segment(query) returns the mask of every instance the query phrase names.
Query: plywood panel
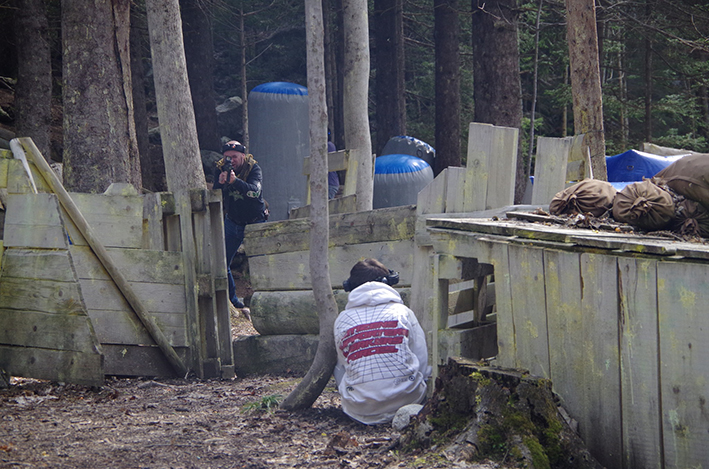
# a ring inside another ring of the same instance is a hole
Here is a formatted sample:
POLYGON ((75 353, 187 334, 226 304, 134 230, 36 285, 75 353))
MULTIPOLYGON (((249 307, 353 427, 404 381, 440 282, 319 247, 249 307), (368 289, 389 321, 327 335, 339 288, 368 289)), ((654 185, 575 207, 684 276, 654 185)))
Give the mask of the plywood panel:
MULTIPOLYGON (((95 234, 105 247, 121 247, 138 248, 142 247, 143 227, 143 202, 141 196, 126 196, 95 194, 70 193, 70 196, 77 206, 95 234)), ((67 213, 63 213, 63 217, 66 222, 66 228, 73 245, 87 245, 85 239, 70 220, 67 213)))
POLYGON ((79 352, 93 350, 98 342, 93 332, 91 323, 86 313, 74 315, 70 314, 60 315, 31 311, 20 311, 1 308, 0 313, 0 344, 79 352))
POLYGON ((604 467, 620 467, 622 458, 621 451, 620 361, 619 356, 619 330, 618 326, 619 314, 616 257, 583 253, 581 257, 582 295, 581 299, 584 335, 584 340, 575 346, 583 348, 586 358, 583 379, 578 388, 583 389, 584 408, 579 416, 579 432, 592 453, 604 467))
POLYGON ((709 300, 709 278, 706 265, 674 262, 660 262, 657 267, 660 350, 661 398, 662 406, 665 467, 674 468, 704 467, 709 459, 709 418, 706 404, 709 397, 709 344, 706 337, 709 332, 709 316, 706 311, 709 300))
MULTIPOLYGON (((108 248, 107 251, 113 261, 126 279, 131 282, 143 282, 148 283, 171 284, 184 284, 184 270, 181 252, 171 251, 158 251, 139 249, 108 248)), ((88 246, 71 246, 70 250, 78 276, 82 279, 98 279, 107 280, 111 278, 88 246)))
POLYGON ((58 201, 53 194, 17 194, 9 193, 7 199, 7 208, 5 216, 4 241, 6 247, 28 247, 57 248, 61 249, 67 247, 67 237, 59 213, 58 201))
POLYGON ((517 140, 518 129, 505 127, 493 126, 489 124, 471 123, 469 127, 466 183, 463 195, 465 201, 464 212, 470 212, 506 206, 513 204, 517 151, 517 140))
MULTIPOLYGON (((127 311, 103 310, 90 309, 89 313, 98 339, 102 344, 120 344, 155 345, 154 341, 135 314, 127 311)), ((156 323, 173 347, 187 346, 188 342, 186 336, 186 314, 151 314, 156 323)))
MULTIPOLYGON (((353 245, 401 239, 409 239, 414 236, 415 226, 415 206, 402 206, 369 211, 334 215, 330 215, 329 236, 329 246, 353 245)), ((306 219, 295 219, 285 221, 247 225, 245 232, 244 248, 250 257, 266 254, 301 251, 308 250, 310 245, 310 221, 306 219)))
POLYGON ((567 163, 574 137, 559 138, 539 137, 537 143, 534 180, 531 204, 549 204, 556 193, 564 189, 565 185, 567 169, 567 163))
POLYGON ((448 176, 450 168, 445 168, 441 173, 434 178, 434 180, 424 187, 417 195, 417 214, 420 215, 435 213, 444 213, 446 206, 446 193, 448 181, 448 176))
POLYGON ((658 332, 657 283, 656 261, 647 259, 618 258, 620 305, 621 363, 623 456, 625 468, 640 468, 661 467, 662 455, 662 430, 660 424, 658 332))
MULTIPOLYGON (((349 277, 349 272, 353 265, 360 260, 369 257, 378 259, 388 268, 401 272, 399 287, 411 286, 411 277, 413 269, 414 240, 401 240, 399 241, 372 243, 330 248, 329 255, 330 277, 334 288, 341 288, 342 282, 349 277)), ((251 284, 255 291, 276 290, 307 290, 312 288, 310 282, 309 251, 302 251, 264 256, 249 257, 249 268, 251 284)))
MULTIPOLYGON (((134 376, 175 377, 174 369, 157 346, 147 346, 113 345, 108 344, 103 346, 105 361, 105 375, 134 376)), ((186 362, 187 353, 189 349, 181 347, 174 349, 183 362, 186 362)))
POLYGON ((509 247, 508 243, 485 243, 489 249, 489 254, 484 257, 478 257, 479 262, 491 263, 494 269, 495 289, 495 310, 497 314, 497 327, 498 361, 500 366, 518 367, 517 358, 517 345, 515 336, 514 321, 515 321, 512 302, 512 291, 509 256, 508 251, 509 247))
POLYGON ((543 250, 512 245, 508 245, 511 294, 511 304, 515 335, 516 349, 519 365, 527 369, 534 375, 549 378, 549 360, 547 336, 546 301, 544 283, 544 271, 543 250))
POLYGON ((28 377, 91 386, 102 386, 104 382, 104 376, 103 357, 99 350, 93 350, 81 352, 22 347, 0 346, 0 367, 6 370, 10 375, 28 377))
POLYGON ((29 279, 8 277, 3 275, 0 285, 0 296, 3 308, 25 311, 35 311, 59 314, 80 314, 85 311, 81 300, 82 296, 77 283, 73 282, 59 282, 51 280, 29 279))
POLYGON ((6 251, 3 263, 4 267, 3 276, 17 278, 45 280, 51 280, 59 282, 72 282, 76 279, 69 256, 69 252, 65 250, 31 249, 10 249, 6 251))
POLYGON ((58 226, 62 223, 59 213, 59 206, 58 201, 55 195, 42 193, 38 194, 17 194, 9 193, 7 197, 7 205, 6 224, 31 225, 37 225, 58 226))
POLYGON ((584 348, 578 346, 585 340, 587 332, 584 328, 584 323, 581 302, 582 293, 580 259, 579 254, 552 250, 547 250, 544 255, 546 287, 546 302, 551 377, 554 389, 562 398, 564 407, 575 419, 584 414, 583 396, 586 392, 583 387, 586 363, 588 359, 584 348))
POLYGON ((7 181, 9 161, 11 160, 4 158, 0 158, 0 188, 7 188, 7 181))
MULTIPOLYGON (((183 285, 145 283, 129 282, 130 286, 148 311, 152 313, 166 313, 181 314, 185 312, 185 289, 183 285)), ((127 303, 118 289, 112 281, 93 279, 80 279, 79 281, 87 309, 99 310, 132 311, 131 307, 127 303)))
POLYGON ((26 248, 38 247, 50 249, 67 249, 67 235, 62 226, 55 225, 51 226, 38 224, 36 225, 10 225, 6 224, 4 232, 5 247, 17 247, 26 248))
MULTIPOLYGON (((19 159, 8 160, 7 187, 9 193, 33 193, 33 189, 26 171, 19 159)), ((39 173, 34 164, 29 163, 29 167, 33 177, 37 191, 45 193, 50 192, 50 190, 44 179, 39 173)))

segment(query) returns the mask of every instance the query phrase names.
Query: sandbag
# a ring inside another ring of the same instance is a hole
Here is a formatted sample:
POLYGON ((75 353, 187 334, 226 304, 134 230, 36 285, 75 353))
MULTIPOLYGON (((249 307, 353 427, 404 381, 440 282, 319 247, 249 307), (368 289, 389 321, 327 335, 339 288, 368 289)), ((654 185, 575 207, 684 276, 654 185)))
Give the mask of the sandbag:
POLYGON ((617 193, 613 202, 613 218, 617 221, 627 223, 646 231, 655 231, 664 229, 669 225, 675 215, 675 207, 670 193, 659 187, 649 180, 630 184, 617 193))
POLYGON ((617 191, 609 182, 592 179, 585 179, 559 192, 555 195, 550 203, 549 211, 553 215, 573 215, 581 213, 589 213, 596 217, 600 217, 612 208, 614 198, 617 191))
POLYGON ((702 204, 705 208, 709 208, 709 155, 703 154, 694 154, 683 157, 658 173, 654 178, 657 183, 664 183, 673 190, 689 199, 696 201, 702 204))
POLYGON ((675 214, 671 224, 671 230, 685 236, 694 236, 709 237, 709 210, 697 202, 693 200, 681 197, 681 201, 675 203, 675 214))

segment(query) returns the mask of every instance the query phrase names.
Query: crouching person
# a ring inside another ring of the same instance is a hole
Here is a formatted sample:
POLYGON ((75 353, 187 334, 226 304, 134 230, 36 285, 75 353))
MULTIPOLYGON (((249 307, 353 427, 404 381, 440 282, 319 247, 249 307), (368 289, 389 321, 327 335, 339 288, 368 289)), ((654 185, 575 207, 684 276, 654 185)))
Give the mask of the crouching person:
POLYGON ((430 375, 427 350, 424 333, 414 313, 404 305, 398 292, 391 287, 398 282, 398 273, 387 269, 383 264, 375 259, 366 259, 355 264, 343 286, 345 290, 350 292, 345 310, 340 313, 335 322, 334 333, 338 357, 337 364, 334 372, 341 398, 343 410, 348 416, 364 424, 377 424, 390 422, 398 409, 404 405, 420 403, 425 399, 427 388, 426 381, 430 375))

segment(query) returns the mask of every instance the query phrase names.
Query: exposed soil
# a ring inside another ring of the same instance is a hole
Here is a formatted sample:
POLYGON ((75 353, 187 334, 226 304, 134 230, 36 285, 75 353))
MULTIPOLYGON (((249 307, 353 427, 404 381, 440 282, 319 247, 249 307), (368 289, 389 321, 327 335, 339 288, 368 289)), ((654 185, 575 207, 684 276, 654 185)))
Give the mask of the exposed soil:
MULTIPOLYGON (((287 396, 301 379, 293 376, 260 376, 225 380, 108 378, 100 389, 12 377, 10 389, 0 389, 0 468, 42 467, 82 469, 109 468, 261 468, 298 467, 407 468, 464 467, 489 468, 504 466, 491 463, 471 464, 449 461, 435 450, 405 454, 398 445, 400 434, 389 425, 366 426, 353 421, 342 412, 338 393, 333 379, 311 408, 296 413, 278 410, 276 401, 287 396)), ((258 333, 240 310, 231 309, 233 338, 258 333)), ((247 266, 237 263, 234 270, 238 293, 248 304, 251 296, 247 266)))
POLYGON ((471 465, 448 461, 434 450, 424 453, 404 454, 397 445, 399 435, 389 425, 365 426, 352 421, 341 411, 339 397, 332 380, 312 408, 299 413, 264 408, 278 396, 286 396, 298 382, 298 378, 264 376, 254 378, 227 380, 187 380, 109 379, 101 389, 14 378, 11 387, 0 392, 0 467, 103 468, 175 468, 382 467, 467 467, 490 468, 499 466, 491 463, 471 465))

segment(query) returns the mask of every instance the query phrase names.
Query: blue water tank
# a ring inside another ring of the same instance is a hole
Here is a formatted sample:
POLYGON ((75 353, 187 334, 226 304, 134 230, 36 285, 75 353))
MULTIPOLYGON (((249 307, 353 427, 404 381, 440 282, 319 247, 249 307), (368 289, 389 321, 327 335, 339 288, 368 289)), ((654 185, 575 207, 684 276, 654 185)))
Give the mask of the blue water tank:
POLYGON ((430 165, 422 159, 415 156, 403 154, 389 154, 375 158, 375 171, 373 185, 373 209, 406 205, 415 205, 417 201, 417 195, 423 188, 433 180, 433 171, 430 165))
POLYGON ((263 195, 269 206, 271 215, 268 221, 287 220, 290 209, 306 205, 307 179, 303 172, 303 160, 310 155, 309 132, 309 108, 307 88, 297 84, 285 82, 274 82, 259 85, 252 89, 248 96, 249 102, 248 112, 249 144, 248 151, 254 155, 263 172, 263 195))

